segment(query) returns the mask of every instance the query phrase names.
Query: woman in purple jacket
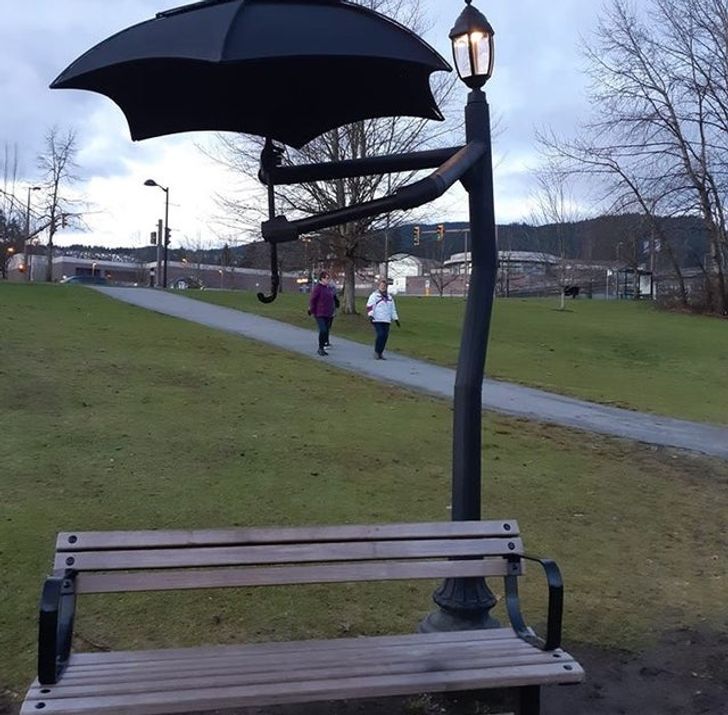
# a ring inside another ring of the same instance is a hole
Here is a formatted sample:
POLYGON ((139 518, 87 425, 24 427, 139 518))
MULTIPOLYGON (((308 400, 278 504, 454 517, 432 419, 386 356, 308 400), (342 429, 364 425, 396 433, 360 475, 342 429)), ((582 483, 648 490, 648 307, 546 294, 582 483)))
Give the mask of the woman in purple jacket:
POLYGON ((335 300, 333 292, 329 289, 329 281, 330 277, 328 272, 322 271, 317 282, 312 291, 310 296, 308 314, 313 316, 316 320, 319 331, 319 345, 318 354, 322 356, 329 355, 324 348, 329 342, 329 329, 335 309, 335 300))

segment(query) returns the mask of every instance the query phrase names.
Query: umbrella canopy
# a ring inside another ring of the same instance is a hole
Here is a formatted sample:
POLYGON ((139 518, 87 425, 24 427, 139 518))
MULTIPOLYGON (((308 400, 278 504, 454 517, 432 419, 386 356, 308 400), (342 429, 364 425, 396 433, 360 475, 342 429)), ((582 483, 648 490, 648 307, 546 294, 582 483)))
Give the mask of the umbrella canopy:
POLYGON ((105 40, 72 63, 50 87, 91 90, 110 97, 125 113, 134 140, 188 131, 225 130, 260 135, 298 148, 326 131, 358 120, 388 116, 410 116, 442 120, 429 83, 432 72, 452 69, 440 55, 414 33, 386 17, 345 0, 208 0, 158 14, 156 18, 129 28, 105 40))

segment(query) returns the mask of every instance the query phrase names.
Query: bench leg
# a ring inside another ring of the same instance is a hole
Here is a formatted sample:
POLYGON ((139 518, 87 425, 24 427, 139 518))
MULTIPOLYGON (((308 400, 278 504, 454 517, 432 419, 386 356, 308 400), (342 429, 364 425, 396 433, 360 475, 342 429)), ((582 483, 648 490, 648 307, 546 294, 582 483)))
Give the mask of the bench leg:
POLYGON ((540 686, 528 686, 519 689, 519 715, 540 715, 540 686))

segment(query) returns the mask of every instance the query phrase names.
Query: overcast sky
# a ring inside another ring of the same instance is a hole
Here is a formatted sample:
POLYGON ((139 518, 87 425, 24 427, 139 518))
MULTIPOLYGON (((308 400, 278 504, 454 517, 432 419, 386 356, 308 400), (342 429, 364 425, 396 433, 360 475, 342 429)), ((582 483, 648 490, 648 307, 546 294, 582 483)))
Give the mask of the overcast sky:
MULTIPOLYGON (((211 197, 231 184, 231 177, 202 154, 197 146, 210 140, 206 134, 187 134, 132 143, 123 114, 109 99, 89 92, 48 90, 49 83, 80 54, 115 32, 152 17, 157 11, 185 3, 173 0, 0 0, 0 144, 17 145, 20 162, 20 196, 25 197, 24 183, 38 181, 36 159, 50 126, 77 130, 79 174, 84 178, 78 189, 90 205, 87 234, 67 232, 57 238, 59 243, 77 242, 115 246, 143 245, 162 212, 164 196, 160 190, 143 187, 144 179, 153 178, 170 189, 173 244, 220 241, 219 211, 211 197)), ((559 0, 553 4, 537 0, 474 0, 477 7, 486 14, 496 32, 496 68, 487 90, 493 114, 500 117, 502 128, 497 141, 496 212, 499 223, 528 219, 530 211, 531 171, 537 162, 533 130, 548 125, 566 131, 588 113, 579 37, 588 36, 595 24, 600 2, 579 0, 559 0)), ((450 61, 449 30, 464 4, 459 0, 424 0, 435 25, 425 38, 450 61)), ((466 219, 467 207, 464 193, 457 190, 427 210, 422 219, 433 221, 466 219)), ((454 110, 467 91, 461 84, 454 110)))

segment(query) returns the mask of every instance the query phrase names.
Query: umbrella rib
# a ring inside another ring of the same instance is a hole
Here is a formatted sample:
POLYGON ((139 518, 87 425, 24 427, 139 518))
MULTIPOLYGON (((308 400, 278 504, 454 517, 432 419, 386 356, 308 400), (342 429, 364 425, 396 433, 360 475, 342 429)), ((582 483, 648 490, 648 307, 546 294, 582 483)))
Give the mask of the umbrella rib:
POLYGON ((220 61, 223 61, 227 55, 227 45, 234 26, 237 22, 239 17, 247 2, 247 0, 241 0, 240 4, 228 26, 221 48, 220 61))
MULTIPOLYGON (((204 8, 230 2, 234 0, 198 0, 200 1, 182 6, 180 6, 156 13, 156 18, 162 18, 169 17, 204 8)), ((243 4, 246 2, 243 0, 243 4)))

